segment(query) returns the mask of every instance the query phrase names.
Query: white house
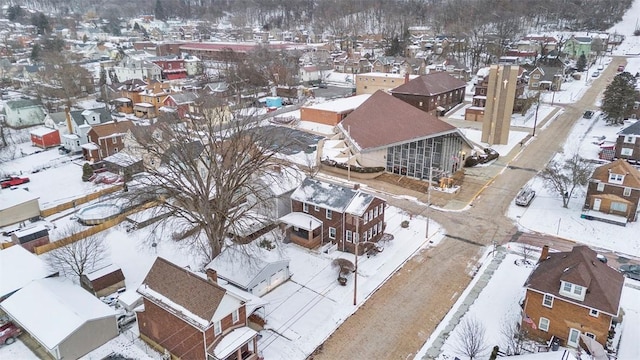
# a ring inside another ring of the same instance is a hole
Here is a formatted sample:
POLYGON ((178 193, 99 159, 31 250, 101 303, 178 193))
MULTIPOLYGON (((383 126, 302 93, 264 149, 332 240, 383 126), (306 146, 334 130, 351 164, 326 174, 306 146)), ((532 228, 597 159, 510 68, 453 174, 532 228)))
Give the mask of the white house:
POLYGON ((4 109, 6 117, 6 124, 11 127, 24 127, 42 124, 44 123, 45 115, 44 109, 38 101, 29 99, 21 99, 17 100, 7 101, 4 109))
POLYGON ((317 81, 320 80, 320 71, 316 68, 318 67, 311 65, 307 65, 309 66, 305 66, 301 67, 299 71, 300 79, 303 82, 317 81))
POLYGON ((119 81, 122 82, 134 79, 139 79, 147 81, 151 80, 162 81, 162 68, 158 65, 144 59, 140 59, 133 57, 126 57, 120 64, 119 66, 114 66, 113 69, 119 81))

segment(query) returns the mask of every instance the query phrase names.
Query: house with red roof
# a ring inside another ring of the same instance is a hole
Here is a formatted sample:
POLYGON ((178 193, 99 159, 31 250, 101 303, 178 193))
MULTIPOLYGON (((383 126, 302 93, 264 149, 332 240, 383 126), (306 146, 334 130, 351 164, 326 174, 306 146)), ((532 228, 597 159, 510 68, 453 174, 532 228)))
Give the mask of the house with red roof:
POLYGON ((526 328, 530 337, 546 341, 554 337, 561 341, 561 345, 575 348, 579 346, 581 335, 588 337, 605 346, 613 321, 619 314, 620 299, 625 279, 621 273, 599 260, 596 252, 586 246, 575 246, 571 251, 550 253, 545 245, 542 252, 539 262, 525 283, 526 294, 523 309, 523 318, 522 327, 526 328))
POLYGON ((474 146, 457 128, 441 120, 431 113, 423 111, 396 97, 381 91, 377 91, 336 126, 350 152, 350 166, 367 167, 382 167, 388 172, 418 179, 429 179, 429 167, 433 167, 432 180, 438 180, 444 177, 449 177, 463 166, 466 156, 470 155, 474 146))

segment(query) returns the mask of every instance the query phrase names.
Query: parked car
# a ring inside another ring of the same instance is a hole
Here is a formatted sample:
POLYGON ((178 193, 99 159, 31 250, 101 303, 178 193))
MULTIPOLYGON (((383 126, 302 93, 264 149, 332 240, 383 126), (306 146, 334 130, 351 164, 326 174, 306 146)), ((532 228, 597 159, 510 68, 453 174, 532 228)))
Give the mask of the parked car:
POLYGON ((592 77, 594 77, 594 78, 599 76, 600 74, 600 72, 598 71, 596 71, 592 73, 592 77))
POLYGON ((524 188, 520 190, 516 196, 515 201, 516 205, 521 206, 529 206, 534 197, 535 197, 536 193, 534 190, 528 188, 524 188))
POLYGON ((604 66, 602 65, 598 65, 597 68, 597 70, 604 70, 604 66))
POLYGON ((618 72, 623 72, 625 70, 625 66, 623 65, 619 65, 617 69, 618 72))
POLYGON ((9 180, 4 180, 0 183, 0 187, 2 188, 6 188, 19 185, 26 183, 27 183, 31 180, 27 177, 20 177, 12 176, 7 179, 9 180))
POLYGON ((594 113, 594 111, 588 110, 584 112, 583 117, 583 118, 587 119, 591 119, 593 117, 594 113))
POLYGON ((118 316, 117 319, 118 328, 123 329, 129 325, 136 321, 136 317, 135 313, 131 312, 126 313, 118 316))
POLYGON ((17 327, 11 322, 7 322, 0 326, 0 344, 8 345, 13 343, 18 336, 22 333, 21 329, 17 327))
POLYGON ((640 281, 640 265, 636 265, 628 264, 626 265, 622 265, 619 267, 619 271, 625 276, 632 279, 640 281))
POLYGON ((327 84, 325 83, 319 83, 318 86, 318 88, 325 89, 327 88, 327 84))

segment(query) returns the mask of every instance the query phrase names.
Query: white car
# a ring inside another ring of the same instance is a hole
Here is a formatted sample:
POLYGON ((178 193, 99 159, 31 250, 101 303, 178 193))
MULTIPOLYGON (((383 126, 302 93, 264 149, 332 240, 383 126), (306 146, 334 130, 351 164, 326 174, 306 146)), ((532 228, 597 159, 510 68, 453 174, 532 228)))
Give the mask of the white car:
POLYGON ((516 205, 521 206, 529 206, 534 197, 535 197, 536 193, 534 190, 528 188, 524 188, 520 190, 516 196, 515 201, 516 205))

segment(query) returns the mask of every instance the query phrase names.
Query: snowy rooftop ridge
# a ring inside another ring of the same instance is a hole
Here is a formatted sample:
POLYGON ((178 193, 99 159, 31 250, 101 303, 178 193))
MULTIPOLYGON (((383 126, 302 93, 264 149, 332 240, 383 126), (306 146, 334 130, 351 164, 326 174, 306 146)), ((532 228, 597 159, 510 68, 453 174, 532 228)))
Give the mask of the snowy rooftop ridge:
POLYGON ((308 204, 322 207, 329 210, 341 213, 348 212, 357 215, 361 215, 374 198, 374 196, 363 192, 359 189, 349 188, 334 184, 324 182, 314 179, 306 178, 300 186, 294 192, 291 196, 292 199, 308 204))

